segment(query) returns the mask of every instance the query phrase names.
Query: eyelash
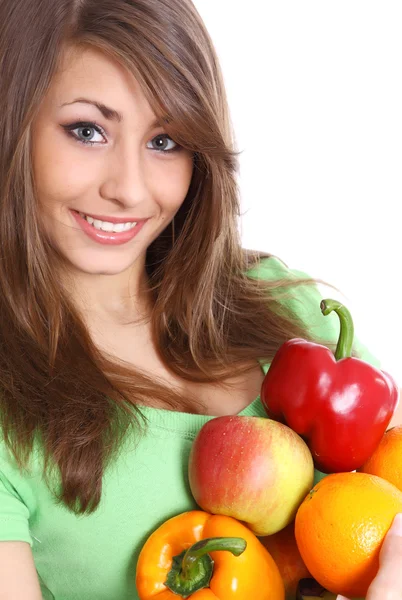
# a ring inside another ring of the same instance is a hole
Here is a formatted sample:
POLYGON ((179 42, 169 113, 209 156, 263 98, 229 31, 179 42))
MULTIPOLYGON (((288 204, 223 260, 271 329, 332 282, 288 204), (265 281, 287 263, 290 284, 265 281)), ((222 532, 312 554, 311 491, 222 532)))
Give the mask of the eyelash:
MULTIPOLYGON (((79 143, 92 146, 99 144, 99 142, 86 141, 77 137, 73 132, 76 129, 88 127, 86 128, 94 129, 98 133, 104 136, 106 135, 105 131, 100 125, 95 122, 80 121, 75 123, 67 125, 62 126, 65 130, 69 136, 79 143)), ((169 154, 174 152, 178 152, 181 148, 171 137, 166 134, 159 134, 152 139, 160 138, 169 139, 177 145, 173 149, 167 150, 162 150, 154 149, 155 152, 163 154, 169 154)))

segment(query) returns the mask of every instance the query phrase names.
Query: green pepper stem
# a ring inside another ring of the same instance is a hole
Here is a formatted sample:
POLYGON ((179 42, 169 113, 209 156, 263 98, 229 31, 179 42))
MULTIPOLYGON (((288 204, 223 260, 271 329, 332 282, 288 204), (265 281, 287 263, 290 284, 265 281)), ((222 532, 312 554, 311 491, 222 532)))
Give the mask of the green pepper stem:
POLYGON ((340 332, 335 354, 335 358, 337 361, 343 358, 349 357, 352 355, 352 351, 354 336, 354 325, 350 311, 341 303, 335 300, 330 299, 326 299, 321 302, 320 308, 324 316, 329 314, 333 311, 337 312, 340 322, 340 332))
POLYGON ((183 598, 187 598, 199 590, 208 587, 213 573, 213 561, 208 552, 217 551, 229 551, 235 556, 242 554, 246 548, 247 544, 243 538, 227 537, 216 537, 214 538, 209 538, 198 541, 189 548, 173 558, 172 563, 172 567, 168 574, 165 584, 171 591, 183 598))
POLYGON ((182 568, 182 573, 185 578, 190 577, 193 565, 200 557, 213 551, 230 551, 234 556, 238 556, 243 553, 246 547, 246 542, 243 538, 227 537, 216 537, 201 540, 188 549, 183 557, 182 568))

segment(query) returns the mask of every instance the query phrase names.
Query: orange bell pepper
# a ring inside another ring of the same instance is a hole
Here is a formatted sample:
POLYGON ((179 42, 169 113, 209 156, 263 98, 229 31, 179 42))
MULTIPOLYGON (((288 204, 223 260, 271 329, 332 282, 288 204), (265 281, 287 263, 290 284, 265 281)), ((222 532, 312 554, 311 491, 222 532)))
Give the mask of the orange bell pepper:
POLYGON ((136 585, 140 600, 177 600, 184 598, 195 600, 285 600, 284 585, 277 567, 271 556, 258 539, 247 527, 232 517, 211 514, 201 511, 189 511, 171 518, 151 534, 140 552, 136 573, 136 585))

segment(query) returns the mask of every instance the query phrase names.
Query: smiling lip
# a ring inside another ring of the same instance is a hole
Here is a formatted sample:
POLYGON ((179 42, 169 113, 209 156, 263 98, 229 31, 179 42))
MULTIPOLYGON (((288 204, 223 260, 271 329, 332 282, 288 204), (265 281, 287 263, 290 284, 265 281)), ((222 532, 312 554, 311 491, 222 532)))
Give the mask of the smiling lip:
MULTIPOLYGON (((144 225, 149 219, 145 219, 139 220, 135 226, 127 231, 119 232, 107 232, 97 229, 92 225, 75 210, 70 210, 75 220, 83 232, 92 240, 100 244, 107 245, 119 245, 127 243, 135 237, 141 230, 144 225)), ((109 216, 109 222, 119 223, 124 222, 122 223, 132 222, 125 219, 116 219, 112 221, 109 216)), ((105 221, 108 219, 104 218, 99 219, 105 221)), ((97 219, 99 217, 93 217, 97 219)))
POLYGON ((105 222, 110 222, 115 224, 133 222, 140 222, 148 220, 144 218, 128 217, 120 217, 102 216, 85 213, 82 211, 72 211, 77 213, 81 212, 87 216, 89 216, 93 218, 94 219, 99 220, 105 222))

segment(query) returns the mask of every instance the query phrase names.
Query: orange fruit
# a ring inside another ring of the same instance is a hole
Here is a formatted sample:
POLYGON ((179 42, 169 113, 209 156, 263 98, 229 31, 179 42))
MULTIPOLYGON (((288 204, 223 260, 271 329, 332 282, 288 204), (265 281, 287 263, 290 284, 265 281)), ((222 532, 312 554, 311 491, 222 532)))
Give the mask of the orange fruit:
POLYGON ((294 533, 294 521, 277 533, 267 536, 259 538, 261 542, 269 552, 277 565, 283 581, 284 582, 286 598, 290 600, 294 600, 299 580, 312 577, 303 561, 298 549, 294 533))
POLYGON ((323 478, 310 492, 299 507, 295 521, 295 535, 298 547, 303 560, 314 579, 330 592, 348 597, 364 597, 379 568, 379 552, 384 538, 396 514, 402 511, 402 493, 394 485, 383 479, 374 475, 353 472, 332 474, 323 478))
POLYGON ((385 432, 378 446, 372 455, 363 465, 358 472, 363 472, 379 476, 394 484, 398 489, 402 491, 402 424, 392 428, 385 432))

